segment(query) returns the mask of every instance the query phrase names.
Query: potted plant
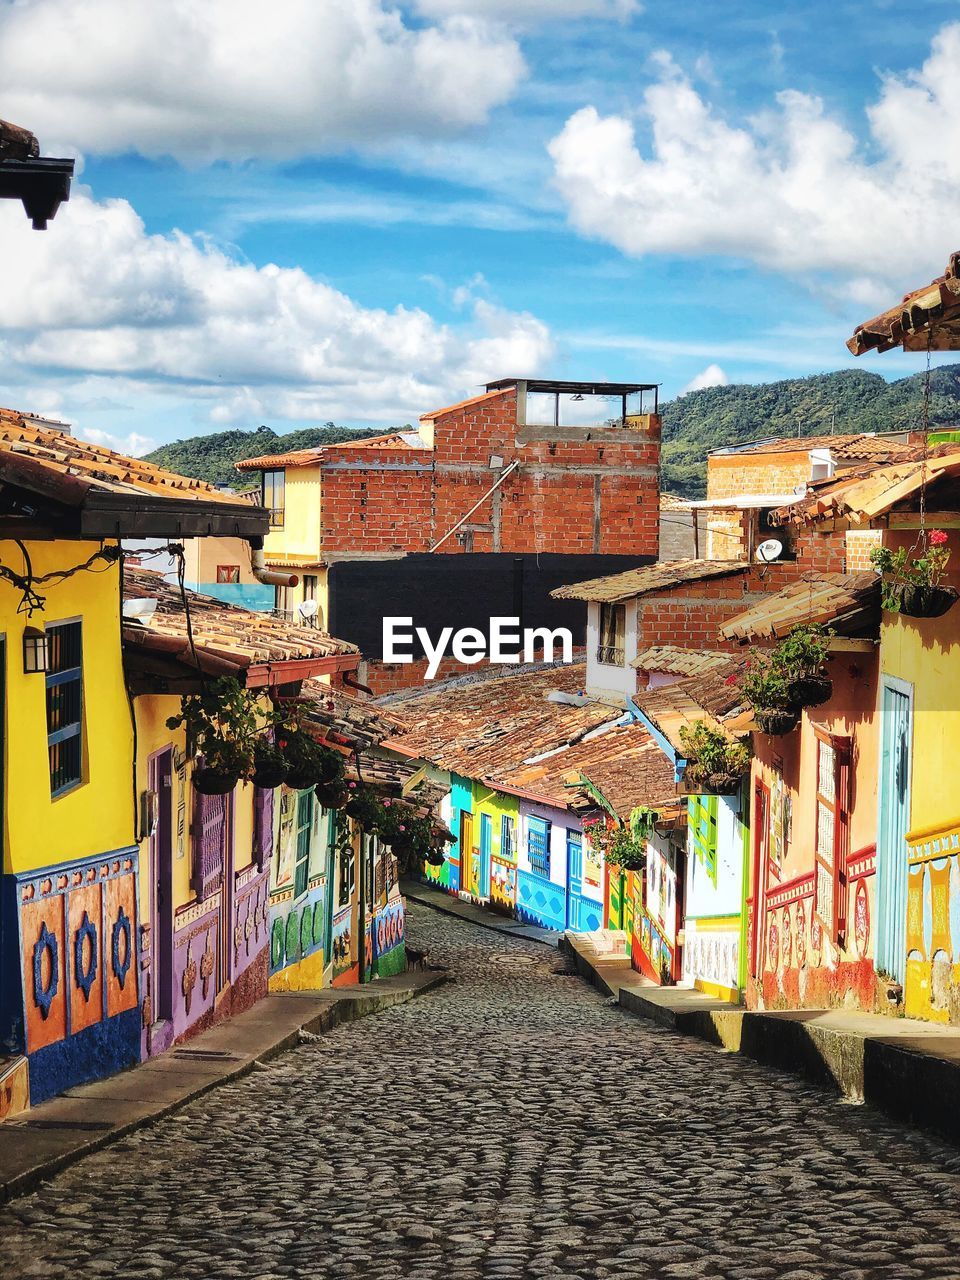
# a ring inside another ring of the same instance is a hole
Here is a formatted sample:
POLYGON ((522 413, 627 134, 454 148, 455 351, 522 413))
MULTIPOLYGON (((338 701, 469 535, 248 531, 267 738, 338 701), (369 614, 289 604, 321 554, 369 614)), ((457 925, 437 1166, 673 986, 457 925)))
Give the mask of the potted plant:
POLYGON ((791 698, 790 680, 783 664, 773 655, 755 653, 741 682, 742 692, 752 705, 757 725, 761 732, 776 736, 786 734, 796 728, 800 718, 800 712, 791 698))
POLYGON ((271 789, 281 785, 288 779, 289 765, 287 758, 278 745, 264 734, 254 745, 254 768, 252 779, 255 786, 271 789))
POLYGON ((321 785, 333 787, 343 776, 343 758, 339 753, 321 745, 299 724, 283 724, 278 732, 278 741, 288 767, 286 782, 293 789, 302 790, 321 785))
POLYGON ((829 699, 833 690, 832 679, 826 674, 825 665, 828 657, 831 632, 821 624, 801 624, 793 628, 777 646, 772 655, 774 663, 785 672, 787 680, 787 694, 791 705, 795 708, 811 707, 821 705, 829 699))
POLYGON ((223 677, 182 698, 180 714, 167 719, 167 728, 174 729, 185 726, 189 751, 202 758, 193 772, 193 787, 202 794, 227 794, 242 779, 253 775, 256 744, 263 732, 264 722, 256 694, 244 688, 232 677, 223 677))
POLYGON ((347 814, 365 831, 371 834, 380 834, 385 813, 384 806, 369 786, 351 781, 347 783, 349 795, 345 807, 347 814))
POLYGON ((687 784, 699 794, 734 794, 739 790, 740 780, 750 766, 750 752, 743 743, 731 740, 721 731, 699 719, 693 726, 681 726, 680 739, 689 761, 686 772, 687 784))
POLYGON ((913 554, 914 549, 878 547, 871 552, 871 562, 882 576, 881 589, 881 604, 885 611, 916 617, 940 617, 958 600, 958 590, 940 584, 950 557, 945 531, 935 529, 923 535, 923 547, 918 555, 913 554))

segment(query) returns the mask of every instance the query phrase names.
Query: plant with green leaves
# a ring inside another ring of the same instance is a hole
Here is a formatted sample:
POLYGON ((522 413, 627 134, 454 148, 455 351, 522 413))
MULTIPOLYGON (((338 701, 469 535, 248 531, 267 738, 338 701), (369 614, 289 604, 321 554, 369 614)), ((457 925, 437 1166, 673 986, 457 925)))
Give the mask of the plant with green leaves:
POLYGON ((185 728, 189 752, 202 757, 203 763, 194 769, 193 784, 198 791, 207 794, 226 794, 241 780, 252 776, 254 772, 256 745, 272 721, 272 713, 261 708, 257 693, 243 687, 234 677, 222 677, 205 685, 199 691, 182 697, 180 714, 168 718, 166 724, 169 729, 185 728))
POLYGON ((788 693, 791 705, 797 708, 820 705, 832 695, 832 681, 826 673, 830 642, 834 632, 821 624, 801 624, 794 627, 777 645, 772 654, 774 663, 784 671, 788 684, 788 693))
POLYGON ((885 546, 876 547, 871 553, 871 563, 881 575, 881 605, 885 611, 923 617, 937 617, 946 612, 958 598, 957 590, 941 585, 950 557, 947 533, 936 529, 922 535, 923 545, 918 554, 913 554, 915 549, 902 547, 895 549, 885 546))
POLYGON ((688 760, 686 779, 689 787, 703 794, 730 794, 739 788, 741 778, 750 768, 750 751, 744 743, 730 739, 722 730, 701 719, 690 726, 681 726, 680 741, 688 760))

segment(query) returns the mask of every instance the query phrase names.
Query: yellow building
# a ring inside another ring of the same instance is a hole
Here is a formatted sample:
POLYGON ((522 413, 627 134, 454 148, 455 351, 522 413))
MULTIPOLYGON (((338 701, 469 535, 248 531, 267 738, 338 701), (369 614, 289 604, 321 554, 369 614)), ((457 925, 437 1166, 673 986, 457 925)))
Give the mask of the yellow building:
POLYGON ((3 871, 0 900, 0 1055, 0 1075, 11 1097, 36 1102, 69 1086, 131 1064, 141 1056, 138 800, 134 784, 134 728, 125 684, 121 648, 121 537, 170 538, 217 531, 258 538, 265 527, 263 513, 204 484, 72 439, 67 433, 37 426, 17 413, 0 409, 0 465, 5 501, 0 530, 0 602, 5 752, 3 758, 3 871))
POLYGON ((325 939, 324 910, 305 912, 308 884, 322 888, 328 883, 331 817, 315 800, 313 789, 263 788, 242 781, 225 796, 204 795, 193 786, 194 761, 189 759, 183 729, 168 729, 167 720, 179 714, 181 698, 217 676, 232 676, 246 689, 259 692, 263 712, 270 710, 272 694, 294 697, 305 679, 326 677, 355 667, 360 659, 355 647, 320 632, 173 587, 156 574, 130 568, 125 577, 125 596, 133 605, 122 630, 137 731, 137 787, 144 819, 141 831, 141 968, 144 991, 144 1052, 154 1054, 223 1017, 247 1008, 272 990, 322 986, 331 944, 325 939), (273 967, 270 942, 275 927, 274 890, 278 888, 285 910, 279 965, 273 967), (270 970, 295 966, 294 977, 270 982, 270 970), (295 927, 289 921, 292 906, 297 906, 295 927))

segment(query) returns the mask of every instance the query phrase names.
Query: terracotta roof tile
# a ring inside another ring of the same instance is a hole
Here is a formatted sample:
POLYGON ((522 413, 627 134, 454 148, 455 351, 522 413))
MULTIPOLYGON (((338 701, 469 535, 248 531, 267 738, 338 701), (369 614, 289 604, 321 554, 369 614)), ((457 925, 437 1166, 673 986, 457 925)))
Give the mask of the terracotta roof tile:
POLYGON ((639 724, 634 724, 625 731, 616 751, 594 761, 585 760, 578 767, 578 772, 591 783, 621 820, 627 821, 634 809, 641 806, 658 810, 662 816, 674 816, 685 810, 686 800, 680 794, 675 779, 674 767, 650 736, 639 724))
POLYGON ((776 640, 786 635, 794 626, 804 623, 828 623, 849 634, 852 628, 876 630, 879 619, 879 577, 873 572, 851 574, 808 572, 782 590, 767 596, 752 607, 723 624, 719 631, 723 638, 744 643, 758 639, 776 640))
POLYGON ((615 602, 660 591, 691 582, 743 573, 750 569, 749 563, 730 560, 717 560, 690 559, 655 563, 612 575, 560 587, 551 592, 552 598, 590 601, 615 602))
POLYGON ((236 510, 241 518, 251 516, 251 504, 243 496, 218 489, 204 481, 181 476, 139 458, 131 458, 56 430, 34 425, 29 416, 13 410, 0 408, 0 479, 29 488, 34 488, 70 505, 79 505, 91 494, 127 497, 133 501, 144 498, 212 504, 221 509, 236 510))
POLYGON ((731 678, 731 674, 711 673, 688 678, 648 691, 639 692, 633 699, 637 707, 663 735, 678 754, 684 754, 679 732, 682 726, 692 727, 697 720, 703 720, 713 727, 732 737, 723 722, 743 708, 744 700, 737 685, 731 678))
POLYGON ((238 471, 278 468, 291 469, 321 464, 327 457, 345 451, 351 452, 359 450, 394 451, 428 450, 429 446, 419 438, 415 439, 416 432, 391 432, 377 436, 360 438, 354 441, 346 440, 281 454, 266 455, 242 460, 234 465, 238 471))
POLYGON ((652 646, 638 654, 630 665, 643 671, 686 676, 721 670, 729 670, 736 660, 731 654, 713 650, 687 649, 672 645, 665 644, 652 646))
MULTIPOLYGON (((960 475, 960 448, 955 444, 944 444, 934 448, 926 460, 905 462, 871 469, 858 469, 854 475, 839 476, 812 486, 804 498, 776 510, 771 516, 772 523, 789 524, 813 523, 844 518, 853 524, 866 524, 900 504, 915 498, 926 486, 928 509, 933 499, 930 490, 940 481, 956 481, 960 475)), ((958 499, 955 493, 948 500, 954 505, 958 499)))
POLYGON ((419 421, 431 421, 443 416, 514 393, 515 387, 506 387, 482 393, 478 395, 464 400, 420 415, 419 421))
POLYGON ((873 350, 883 352, 899 346, 906 351, 921 351, 930 350, 957 350, 960 346, 960 253, 955 252, 949 257, 945 273, 928 284, 905 294, 901 301, 879 315, 857 326, 847 345, 854 356, 873 350))
POLYGON ((712 451, 711 457, 725 456, 734 457, 772 454, 777 455, 808 452, 814 449, 828 449, 836 458, 853 460, 862 459, 890 462, 917 457, 917 445, 908 442, 871 433, 853 433, 812 436, 784 437, 741 446, 733 446, 712 451))
MULTIPOLYGON (((186 593, 194 642, 198 655, 229 664, 242 671, 252 666, 319 659, 358 654, 356 646, 315 629, 291 625, 269 613, 254 612, 187 589, 186 593)), ((192 657, 187 627, 187 617, 179 589, 154 572, 128 566, 124 570, 124 600, 148 599, 157 601, 156 612, 144 620, 123 619, 123 641, 135 650, 158 650, 190 662, 192 657)))

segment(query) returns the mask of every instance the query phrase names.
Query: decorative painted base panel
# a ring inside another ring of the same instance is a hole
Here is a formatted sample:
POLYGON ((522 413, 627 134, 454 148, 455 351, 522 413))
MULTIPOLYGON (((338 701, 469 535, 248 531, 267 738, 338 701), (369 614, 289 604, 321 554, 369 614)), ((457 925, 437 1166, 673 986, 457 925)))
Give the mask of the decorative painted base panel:
POLYGON ((133 1008, 105 1021, 84 1029, 74 1035, 46 1046, 28 1056, 31 1104, 35 1105, 77 1085, 104 1078, 140 1062, 140 1010, 133 1008))
POLYGON ((518 869, 516 917, 524 923, 562 931, 566 926, 566 896, 563 888, 533 873, 518 869))
POLYGON ((740 942, 740 921, 736 919, 699 921, 688 916, 684 925, 685 942, 682 953, 682 981, 692 984, 698 989, 721 998, 735 1000, 739 998, 740 942))
POLYGON ((568 928, 575 932, 593 932, 601 928, 603 923, 603 903, 580 894, 568 893, 569 922, 568 928))

